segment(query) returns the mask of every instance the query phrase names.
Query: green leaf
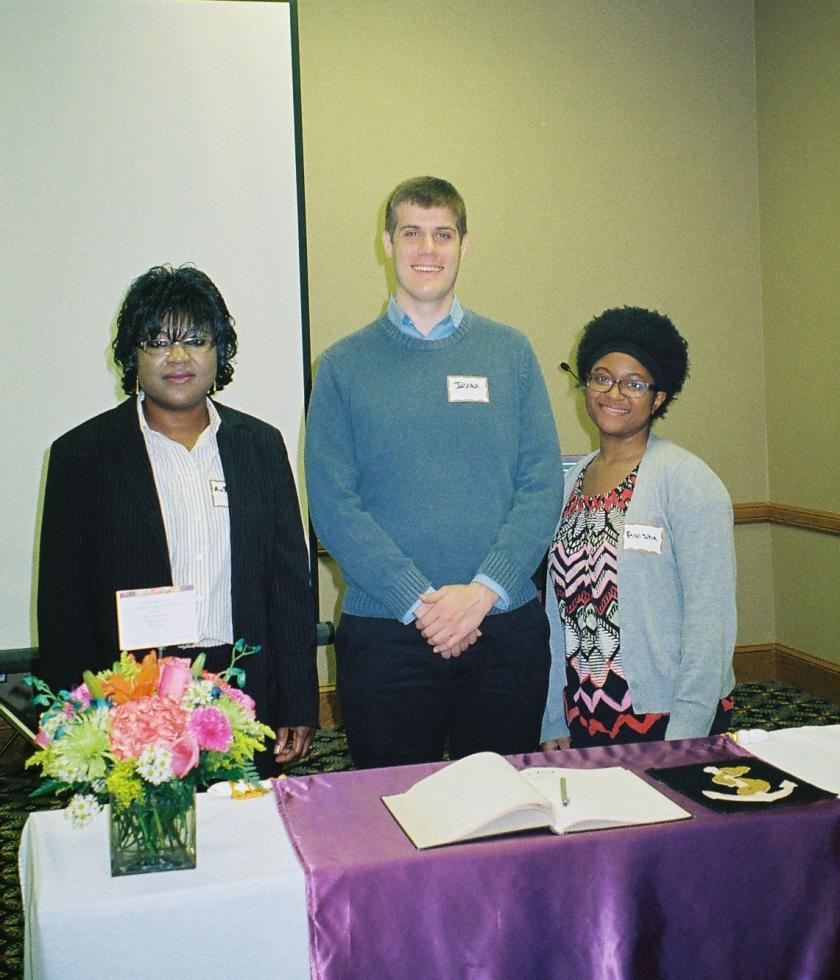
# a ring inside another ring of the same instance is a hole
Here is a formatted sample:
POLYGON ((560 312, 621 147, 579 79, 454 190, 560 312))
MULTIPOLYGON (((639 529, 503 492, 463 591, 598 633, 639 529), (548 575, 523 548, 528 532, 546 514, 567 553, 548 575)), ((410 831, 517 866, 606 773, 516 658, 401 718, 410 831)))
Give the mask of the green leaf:
POLYGON ((30 798, 34 798, 54 794, 62 790, 66 790, 68 786, 60 781, 53 778, 47 778, 40 783, 29 795, 30 798))
POLYGON ((93 672, 89 670, 85 670, 83 674, 83 679, 92 698, 98 701, 104 700, 104 693, 100 684, 93 672))
POLYGON ((63 706, 63 697, 68 692, 60 692, 57 696, 49 686, 42 680, 31 674, 27 674, 23 679, 26 684, 33 689, 33 695, 32 700, 33 704, 41 706, 54 707, 58 710, 63 706))

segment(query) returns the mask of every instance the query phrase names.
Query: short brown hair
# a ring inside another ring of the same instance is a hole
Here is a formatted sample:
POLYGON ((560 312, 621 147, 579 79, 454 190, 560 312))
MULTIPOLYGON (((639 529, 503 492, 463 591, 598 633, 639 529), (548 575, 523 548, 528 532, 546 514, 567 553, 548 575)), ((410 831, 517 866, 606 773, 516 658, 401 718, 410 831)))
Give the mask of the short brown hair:
POLYGON ((429 176, 407 179, 398 185, 391 194, 387 203, 385 215, 385 229, 390 237, 395 233, 397 221, 397 209, 400 204, 406 202, 415 204, 425 208, 438 207, 448 207, 455 216, 458 234, 462 239, 467 232, 466 208, 461 196, 452 184, 443 179, 429 176))

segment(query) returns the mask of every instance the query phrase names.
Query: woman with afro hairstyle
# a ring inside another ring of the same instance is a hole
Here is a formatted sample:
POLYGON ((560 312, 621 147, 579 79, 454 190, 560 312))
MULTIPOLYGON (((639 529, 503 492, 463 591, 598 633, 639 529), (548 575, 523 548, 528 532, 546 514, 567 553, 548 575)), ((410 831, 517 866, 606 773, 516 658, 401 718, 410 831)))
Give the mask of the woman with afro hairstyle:
POLYGON ((726 731, 731 716, 734 681, 732 658, 736 629, 733 518, 730 497, 718 477, 695 455, 651 433, 652 421, 663 416, 682 388, 688 372, 687 344, 668 317, 639 307, 608 309, 586 325, 577 353, 577 374, 588 414, 599 430, 599 449, 580 460, 566 476, 563 510, 548 557, 546 603, 551 629, 552 663, 550 687, 541 736, 544 750, 705 736, 726 731))

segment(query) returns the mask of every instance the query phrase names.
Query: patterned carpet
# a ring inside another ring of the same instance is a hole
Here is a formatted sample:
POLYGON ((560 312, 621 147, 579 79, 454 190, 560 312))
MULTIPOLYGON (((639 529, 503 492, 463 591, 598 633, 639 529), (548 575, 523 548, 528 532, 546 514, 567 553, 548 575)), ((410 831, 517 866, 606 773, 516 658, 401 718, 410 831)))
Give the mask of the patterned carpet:
MULTIPOLYGON (((23 921, 17 872, 17 849, 23 825, 29 812, 54 806, 50 800, 31 800, 27 796, 37 784, 37 775, 22 770, 18 745, 13 745, 0 759, 0 980, 16 980, 22 975, 23 921)), ((774 729, 804 725, 840 724, 840 706, 810 697, 777 681, 758 684, 743 684, 736 687, 736 704, 733 727, 737 729, 753 728, 774 729)), ((309 760, 289 771, 293 775, 337 771, 352 768, 347 751, 343 729, 318 731, 309 760)), ((6 742, 6 734, 0 727, 0 747, 6 742)))

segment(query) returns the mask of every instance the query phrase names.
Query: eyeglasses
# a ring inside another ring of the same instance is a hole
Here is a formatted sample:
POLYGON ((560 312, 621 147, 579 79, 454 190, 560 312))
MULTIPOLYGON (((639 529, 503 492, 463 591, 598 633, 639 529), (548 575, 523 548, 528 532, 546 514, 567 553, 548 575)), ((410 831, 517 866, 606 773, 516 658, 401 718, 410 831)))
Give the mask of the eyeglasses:
POLYGON ((138 344, 139 349, 148 355, 162 357, 168 355, 177 344, 187 354, 200 354, 209 352, 215 345, 212 337, 207 334, 192 334, 174 339, 167 336, 160 336, 143 341, 138 344))
POLYGON ((615 385, 621 395, 633 399, 639 399, 649 390, 655 392, 660 390, 652 383, 630 379, 617 380, 607 375, 590 373, 586 377, 586 387, 593 391, 601 393, 608 393, 615 385))

